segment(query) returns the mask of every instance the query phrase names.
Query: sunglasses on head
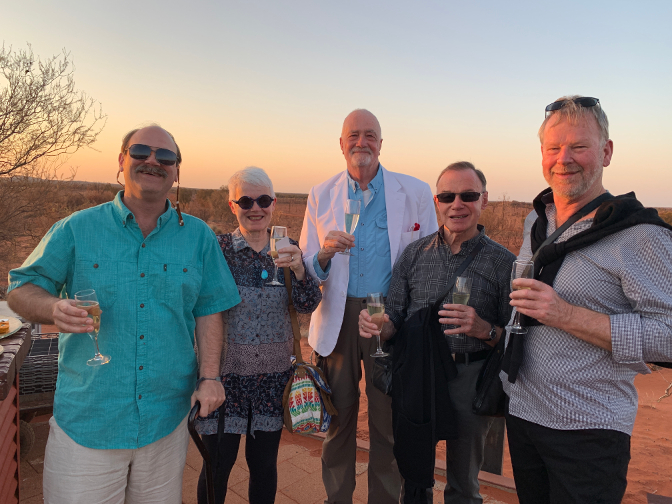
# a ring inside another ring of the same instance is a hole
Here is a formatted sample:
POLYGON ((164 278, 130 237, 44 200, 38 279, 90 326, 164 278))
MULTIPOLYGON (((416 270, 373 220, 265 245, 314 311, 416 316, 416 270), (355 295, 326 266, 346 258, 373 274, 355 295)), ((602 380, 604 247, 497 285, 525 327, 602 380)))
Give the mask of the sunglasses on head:
POLYGON ((169 166, 175 165, 177 161, 177 157, 176 153, 168 149, 160 148, 155 149, 147 145, 141 144, 132 144, 127 150, 131 158, 138 160, 145 160, 149 158, 152 152, 154 152, 156 161, 162 165, 169 166))
MULTIPOLYGON (((576 104, 582 107, 587 108, 593 107, 599 104, 599 99, 591 97, 579 97, 571 100, 576 104)), ((545 111, 546 114, 561 109, 565 103, 570 100, 558 100, 546 106, 545 111)))
POLYGON ((469 191, 460 193, 444 192, 436 195, 437 200, 442 203, 453 203, 456 197, 456 196, 460 196, 461 201, 465 203, 474 202, 478 200, 483 193, 481 192, 469 191))
POLYGON ((248 210, 252 208, 255 202, 257 203, 259 207, 263 209, 268 208, 272 204, 275 199, 268 195, 262 195, 254 199, 247 196, 243 196, 237 200, 231 200, 241 208, 245 210, 248 210))

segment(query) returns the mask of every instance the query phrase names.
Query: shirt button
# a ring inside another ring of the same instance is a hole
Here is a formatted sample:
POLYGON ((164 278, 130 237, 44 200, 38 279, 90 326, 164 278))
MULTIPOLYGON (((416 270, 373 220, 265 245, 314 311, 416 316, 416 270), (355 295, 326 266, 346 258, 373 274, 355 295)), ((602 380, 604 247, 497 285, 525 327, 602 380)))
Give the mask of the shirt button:
POLYGON ((97 269, 99 266, 97 263, 92 266, 97 269))
POLYGON ((141 399, 142 397, 142 395, 140 395, 139 394, 138 399, 141 399))
POLYGON ((144 308, 144 303, 141 303, 140 306, 140 308, 144 308))
POLYGON ((144 340, 144 335, 141 335, 139 338, 142 340, 143 338, 144 340))
POLYGON ((143 370, 143 366, 139 366, 139 370, 143 370))
POLYGON ((133 215, 129 215, 128 218, 130 220, 134 219, 133 218, 133 215))
POLYGON ((363 277, 363 274, 360 274, 360 277, 363 277))
POLYGON ((364 248, 362 247, 359 249, 362 251, 364 251, 364 248))
POLYGON ((145 248, 146 245, 144 244, 146 243, 142 243, 142 248, 145 248))
POLYGON ((187 268, 184 268, 183 271, 184 272, 186 273, 188 271, 187 268))
POLYGON ((144 278, 145 276, 144 272, 143 274, 142 272, 140 275, 141 278, 144 278))
POLYGON ((363 222, 359 225, 364 226, 364 222, 363 222))

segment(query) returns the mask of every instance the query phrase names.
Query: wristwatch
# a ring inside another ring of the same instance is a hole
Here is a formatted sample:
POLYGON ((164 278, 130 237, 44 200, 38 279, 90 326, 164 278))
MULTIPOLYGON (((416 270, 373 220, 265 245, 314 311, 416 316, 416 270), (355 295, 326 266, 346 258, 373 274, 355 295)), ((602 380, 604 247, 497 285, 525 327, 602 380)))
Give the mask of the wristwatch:
POLYGON ((488 336, 489 336, 487 341, 492 341, 496 339, 497 337, 496 327, 493 324, 491 328, 491 329, 488 336))

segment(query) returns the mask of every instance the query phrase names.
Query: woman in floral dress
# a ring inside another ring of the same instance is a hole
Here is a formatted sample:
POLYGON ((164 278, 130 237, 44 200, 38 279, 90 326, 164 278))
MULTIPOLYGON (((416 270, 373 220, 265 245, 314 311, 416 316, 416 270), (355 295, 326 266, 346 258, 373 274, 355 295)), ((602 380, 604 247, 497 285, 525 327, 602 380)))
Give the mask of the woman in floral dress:
MULTIPOLYGON (((282 395, 291 374, 290 356, 293 352, 293 335, 283 268, 290 267, 293 303, 298 313, 312 313, 322 299, 319 287, 306 271, 297 242, 291 240, 291 245, 278 251, 291 255, 277 259, 279 286, 267 286, 273 275, 275 265, 269 254, 270 240, 269 226, 276 202, 271 180, 262 169, 252 167, 236 172, 229 181, 229 206, 238 219, 239 227, 232 233, 218 236, 220 245, 239 290, 242 302, 225 313, 225 348, 222 355, 220 372, 226 395, 226 401, 218 411, 197 422, 197 428, 211 456, 215 487, 215 503, 220 504, 225 500, 229 476, 236 460, 241 436, 246 434, 245 455, 249 470, 249 503, 254 504, 274 503, 277 486, 277 456, 283 422, 282 395)), ((198 482, 198 503, 206 504, 205 465, 198 482)))

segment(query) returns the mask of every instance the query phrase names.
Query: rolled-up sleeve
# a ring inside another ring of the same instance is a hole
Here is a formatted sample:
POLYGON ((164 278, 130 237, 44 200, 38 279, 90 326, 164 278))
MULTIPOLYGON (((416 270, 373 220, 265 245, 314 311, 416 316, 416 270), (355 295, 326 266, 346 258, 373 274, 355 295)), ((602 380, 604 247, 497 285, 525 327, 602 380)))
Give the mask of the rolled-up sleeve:
POLYGON ((624 293, 632 307, 632 313, 610 314, 611 328, 612 353, 614 360, 641 372, 645 362, 660 361, 672 361, 672 237, 669 231, 659 227, 647 226, 646 240, 638 240, 633 246, 637 252, 630 255, 622 270, 621 283, 624 293))
POLYGON ((8 292, 28 283, 38 286, 55 296, 59 296, 68 279, 72 275, 74 260, 75 241, 68 223, 68 218, 54 224, 26 260, 21 267, 11 270, 8 276, 8 292))

